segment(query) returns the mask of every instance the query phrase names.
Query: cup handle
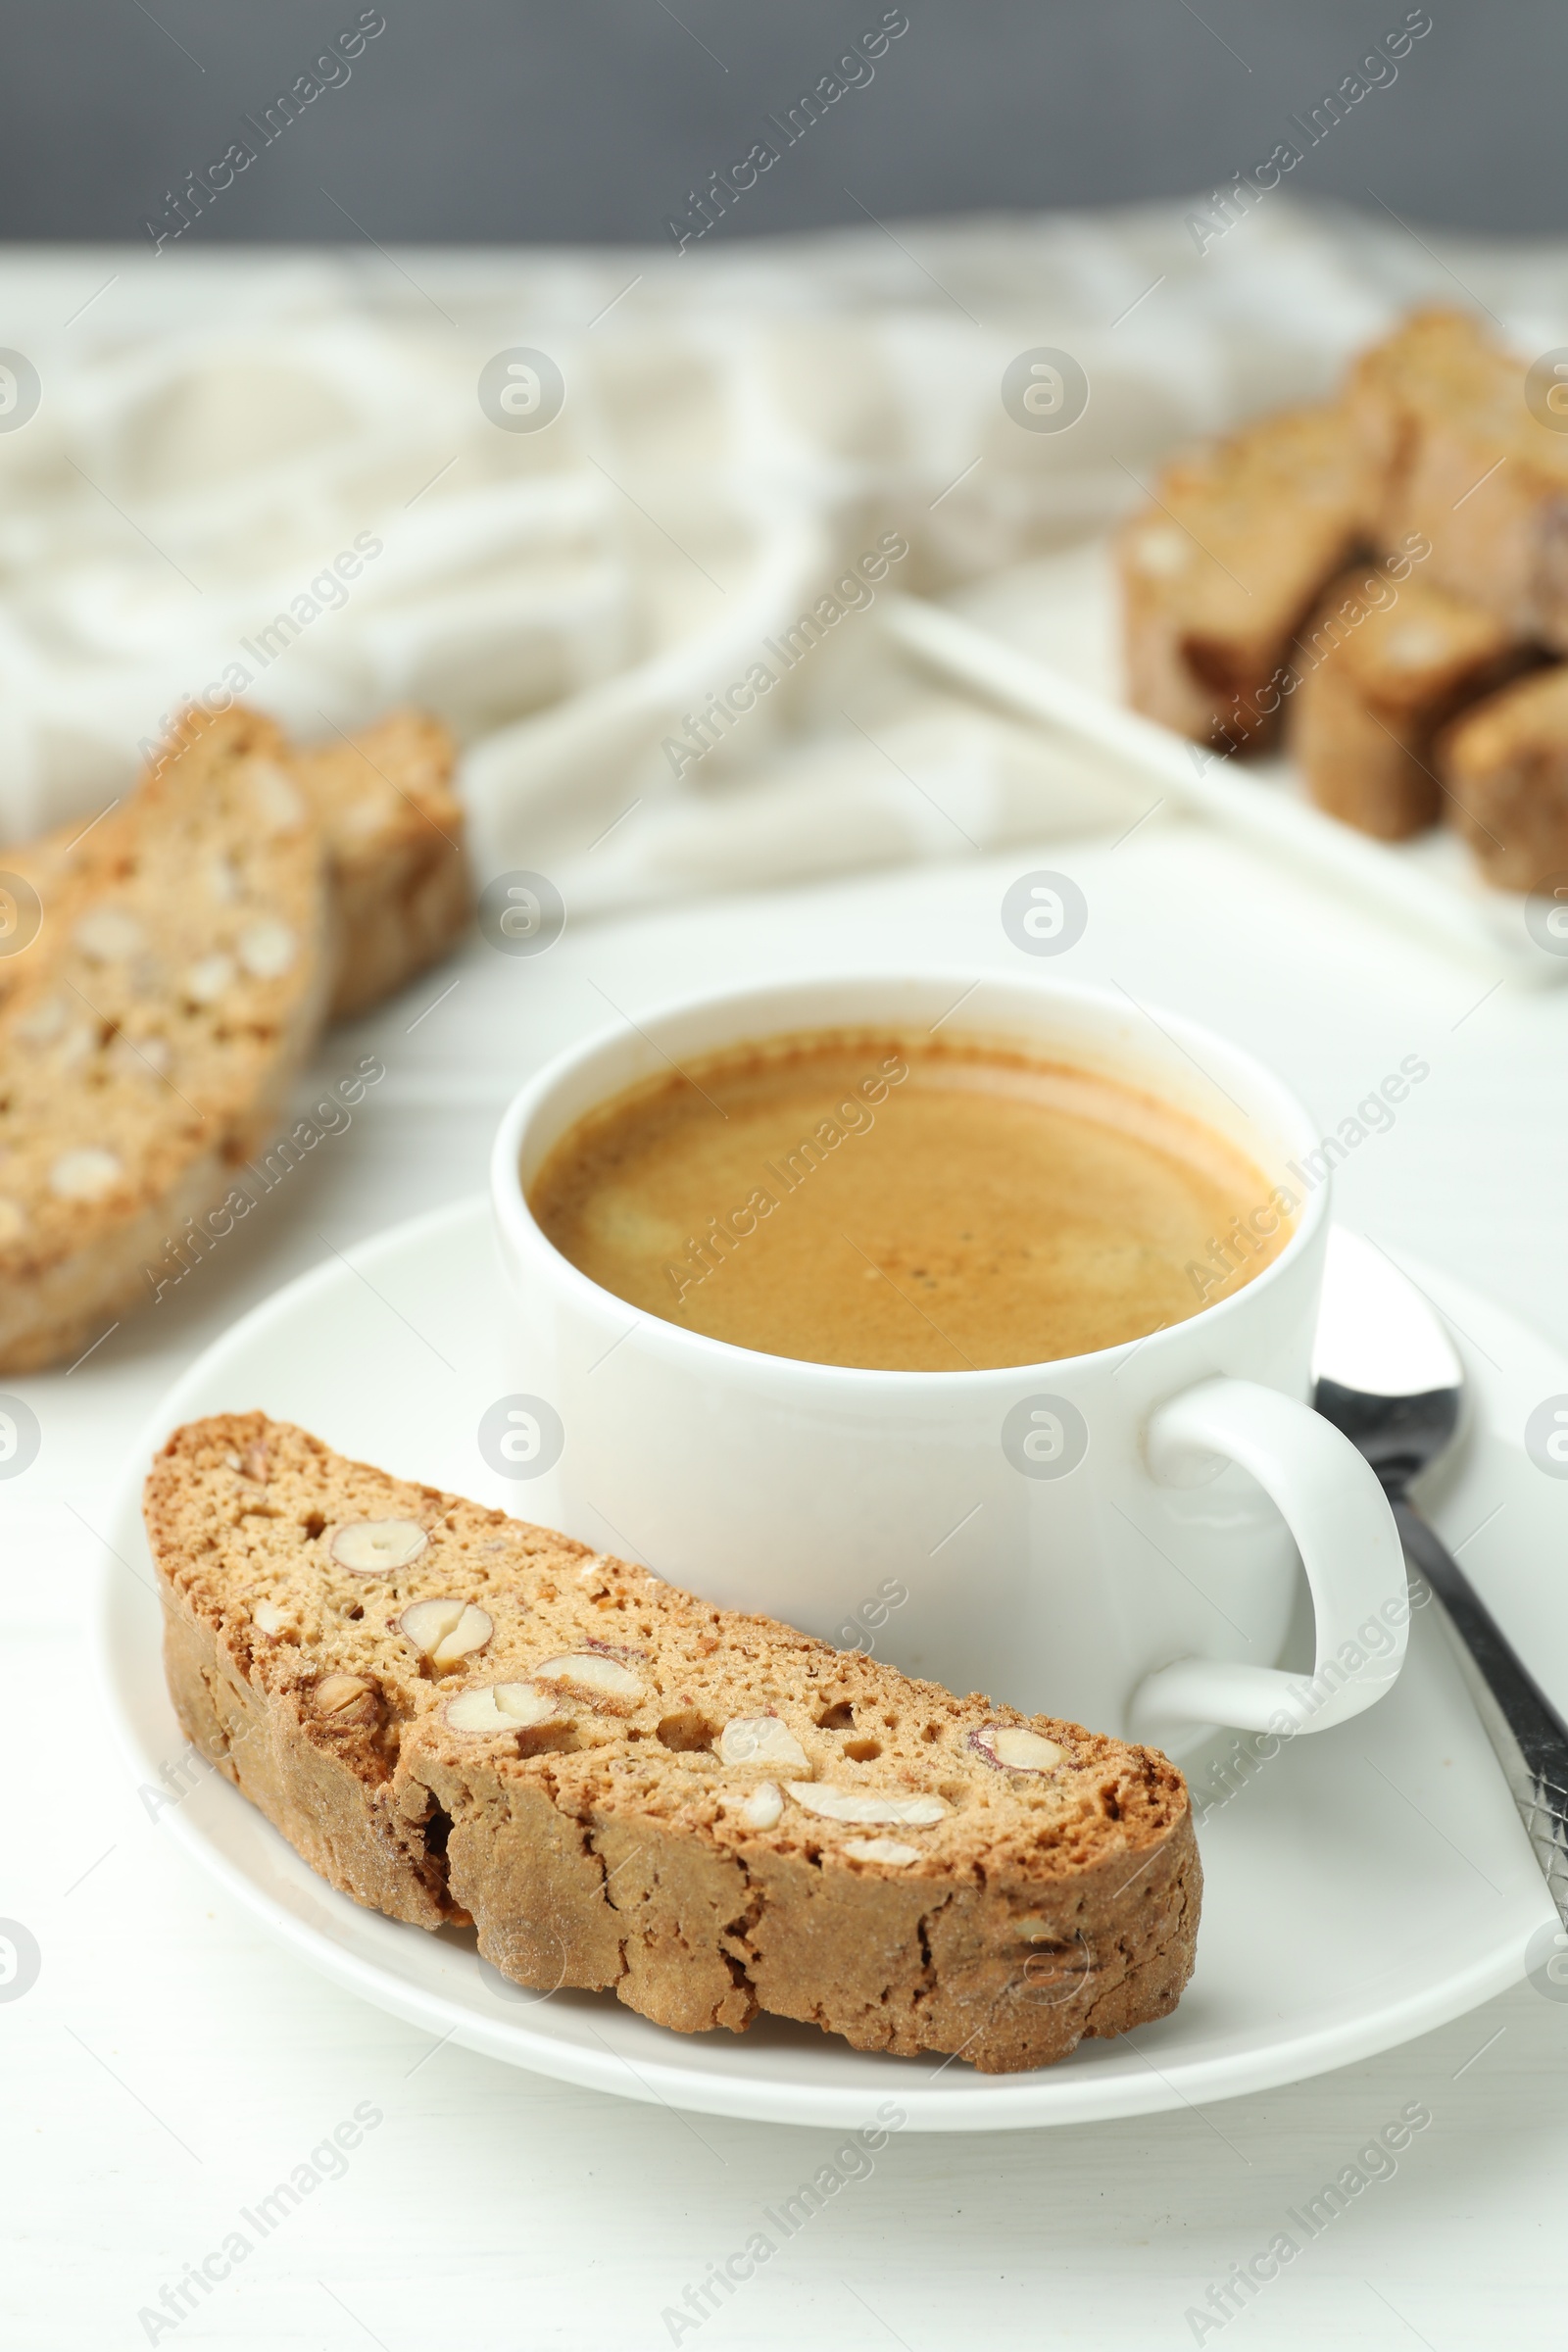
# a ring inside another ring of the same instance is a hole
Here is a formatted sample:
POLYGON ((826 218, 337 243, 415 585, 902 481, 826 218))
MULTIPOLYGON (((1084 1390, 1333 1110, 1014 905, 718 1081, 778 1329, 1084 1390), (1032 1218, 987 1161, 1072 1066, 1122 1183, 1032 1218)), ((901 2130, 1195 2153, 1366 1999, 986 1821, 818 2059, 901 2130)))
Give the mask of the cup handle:
POLYGON ((1153 1411, 1145 1441, 1149 1467, 1158 1483, 1179 1486, 1204 1485, 1231 1461, 1245 1469, 1276 1503, 1299 1550, 1311 1592, 1315 1618, 1315 1666, 1311 1677, 1263 1666, 1192 1657, 1177 1660, 1146 1676, 1133 1696, 1134 1723, 1195 1722, 1277 1733, 1282 1712, 1295 1733, 1321 1731, 1348 1720, 1376 1701, 1397 1678, 1406 1648, 1409 1603, 1401 1544, 1389 1502, 1373 1470, 1340 1431, 1298 1399, 1249 1380, 1214 1378, 1182 1393, 1153 1411), (1368 1656, 1356 1633, 1372 1617, 1393 1637, 1384 1656, 1368 1656), (1348 1668, 1336 1654, 1348 1643, 1363 1654, 1363 1664, 1348 1668))

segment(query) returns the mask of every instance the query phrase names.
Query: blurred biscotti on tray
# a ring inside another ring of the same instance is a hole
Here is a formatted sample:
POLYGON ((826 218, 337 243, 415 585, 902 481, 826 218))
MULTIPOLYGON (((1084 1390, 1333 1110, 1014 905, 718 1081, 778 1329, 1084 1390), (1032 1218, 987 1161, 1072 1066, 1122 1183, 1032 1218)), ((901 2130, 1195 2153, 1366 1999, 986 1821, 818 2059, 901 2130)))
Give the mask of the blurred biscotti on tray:
POLYGON ((314 800, 325 836, 334 936, 335 975, 330 1018, 358 1015, 404 985, 455 946, 470 919, 472 901, 464 837, 464 811, 451 783, 456 749, 447 730, 428 713, 402 709, 350 738, 339 737, 296 753, 294 766, 314 800))
POLYGON ((1169 2013, 1189 1981, 1201 1882, 1185 1781, 1160 1753, 944 1690, 757 1616, 719 1609, 567 1538, 343 1458, 302 1430, 249 1412, 176 1430, 149 1475, 144 1514, 165 1603, 168 1683, 186 1735, 328 1881, 361 1903, 421 1928, 474 1924, 483 1955, 519 1984, 603 1990, 675 2031, 745 2030, 763 2011, 816 2025, 868 2051, 952 2053, 990 2073, 1033 2068, 1169 2013))
POLYGON ((1265 748, 1275 731, 1280 697, 1267 695, 1268 683, 1291 658, 1296 635, 1328 579, 1350 560, 1365 538, 1373 480, 1348 410, 1326 408, 1285 413, 1177 462, 1161 475, 1156 502, 1124 529, 1119 546, 1131 698, 1138 709, 1201 742, 1226 729, 1250 749, 1265 748))
POLYGON ((1568 404, 1560 419, 1523 359, 1503 349, 1467 314, 1437 310, 1416 314, 1354 364, 1338 401, 1266 419, 1164 470, 1147 508, 1122 528, 1119 549, 1128 688, 1134 706, 1226 758, 1271 748, 1281 733, 1318 807, 1381 840, 1399 841, 1442 821, 1461 832, 1489 882, 1525 891, 1565 861, 1542 734, 1558 707, 1545 679, 1507 682, 1568 654, 1568 404), (1494 695, 1499 712, 1519 711, 1518 757, 1499 753, 1484 788, 1466 767, 1464 794, 1446 766, 1474 759, 1462 714, 1494 695), (1481 810, 1494 791, 1508 799, 1506 848, 1481 810))
POLYGON ((1443 797, 1433 745, 1438 728, 1465 703, 1515 673, 1526 657, 1500 620, 1408 573, 1400 586, 1384 570, 1364 566, 1340 576, 1300 633, 1292 715, 1293 747, 1316 806, 1368 833, 1389 841, 1407 838, 1439 820, 1443 797))
POLYGON ((1477 318, 1452 311, 1419 313, 1356 364, 1348 395, 1369 456, 1382 475, 1374 542, 1383 551, 1417 533, 1432 549, 1423 576, 1492 614, 1517 637, 1568 651, 1568 522, 1561 506, 1568 489, 1568 432, 1546 423, 1526 399, 1529 363, 1493 342, 1477 318))
POLYGON ((1452 724, 1441 741, 1438 756, 1451 805, 1451 819, 1466 839, 1483 872, 1499 886, 1522 891, 1568 874, 1568 667, 1556 666, 1521 680, 1476 706, 1452 724))
POLYGON ((180 1249, 284 1119, 287 1091, 327 1019, 366 1011, 454 945, 471 910, 461 808, 452 789, 453 743, 436 720, 401 710, 354 738, 296 753, 272 720, 238 706, 216 717, 188 710, 133 792, 96 820, 4 853, 16 951, 0 958, 0 1371, 68 1362, 139 1302, 161 1295, 156 1269, 182 1268, 180 1249))
POLYGON ((320 1025, 331 975, 322 840, 308 795, 290 771, 285 739, 269 719, 239 709, 189 724, 174 754, 75 848, 42 860, 43 927, 27 951, 16 957, 0 1011, 0 1368, 19 1371, 68 1358, 100 1338, 116 1316, 147 1294, 143 1268, 227 1193, 236 1168, 269 1135, 320 1025))

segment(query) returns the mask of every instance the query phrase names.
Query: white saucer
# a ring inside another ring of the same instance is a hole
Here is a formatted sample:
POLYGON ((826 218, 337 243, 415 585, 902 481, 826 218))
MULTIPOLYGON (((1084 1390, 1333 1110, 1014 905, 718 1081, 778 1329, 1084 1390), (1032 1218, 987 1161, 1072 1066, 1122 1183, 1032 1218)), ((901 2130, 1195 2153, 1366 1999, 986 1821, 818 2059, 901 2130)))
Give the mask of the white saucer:
MULTIPOLYGON (((862 2055, 815 2030, 764 2018, 747 2034, 675 2035, 637 2017, 608 1995, 524 1993, 479 1961, 470 1935, 424 1933, 361 1909, 318 1879, 268 1823, 215 1773, 160 1815, 161 1825, 270 1931, 325 1975, 425 2031, 528 2069, 612 2092, 710 2113, 834 2128, 857 2125, 892 2096, 917 2131, 1006 2129, 1134 2115, 1268 2088, 1369 2055, 1444 2023, 1520 1979, 1531 1935, 1554 1914, 1440 1626, 1420 1612, 1405 1675, 1389 1698, 1345 1728, 1298 1740, 1210 1811, 1199 1830, 1206 1884, 1196 1975, 1175 2015, 1127 2038, 1084 2043, 1070 2060, 1035 2075, 982 2078, 960 2063, 862 2055)), ((476 1450, 479 1415, 509 1388, 496 1334, 502 1307, 485 1205, 475 1200, 415 1220, 293 1282, 239 1322, 179 1380, 129 1463, 116 1504, 101 1591, 100 1634, 113 1710, 137 1782, 154 1785, 184 1748, 161 1674, 160 1614, 139 1516, 140 1486, 153 1449, 178 1422, 217 1411, 260 1408, 307 1426, 347 1454, 548 1519, 547 1487, 503 1488, 476 1450)), ((1471 1388, 1469 1432, 1426 1498, 1430 1511, 1560 1707, 1568 1702, 1568 1484, 1537 1471, 1521 1444, 1527 1413, 1544 1397, 1568 1393, 1568 1360, 1458 1284, 1416 1266, 1415 1277, 1449 1319, 1471 1388)), ((1199 1800, 1210 1784, 1201 1761, 1189 1774, 1199 1800)))

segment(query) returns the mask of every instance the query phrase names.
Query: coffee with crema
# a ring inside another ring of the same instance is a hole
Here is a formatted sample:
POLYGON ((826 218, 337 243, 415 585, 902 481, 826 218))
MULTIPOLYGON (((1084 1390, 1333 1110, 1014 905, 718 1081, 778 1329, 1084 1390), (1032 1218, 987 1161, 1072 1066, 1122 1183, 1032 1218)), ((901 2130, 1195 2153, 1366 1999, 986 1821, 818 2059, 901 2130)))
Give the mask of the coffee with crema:
POLYGON ((529 1189, 529 1205, 544 1234, 575 1267, 633 1307, 736 1347, 813 1362, 921 1372, 1032 1364, 1109 1348, 1186 1319, 1239 1288, 1280 1252, 1292 1230, 1265 1178, 1236 1147, 1177 1108, 1116 1080, 978 1040, 919 1041, 859 1030, 765 1040, 716 1054, 624 1093, 580 1121, 553 1149, 529 1189))

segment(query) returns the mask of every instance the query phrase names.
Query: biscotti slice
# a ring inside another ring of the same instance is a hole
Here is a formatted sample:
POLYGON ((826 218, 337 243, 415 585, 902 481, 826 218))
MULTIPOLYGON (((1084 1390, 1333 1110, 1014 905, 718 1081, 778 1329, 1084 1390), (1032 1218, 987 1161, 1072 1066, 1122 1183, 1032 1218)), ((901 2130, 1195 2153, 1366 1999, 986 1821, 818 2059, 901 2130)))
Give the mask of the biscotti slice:
POLYGON ((1360 353, 1350 367, 1345 388, 1345 404, 1384 500, 1376 514, 1379 533, 1392 531, 1398 500, 1404 495, 1413 436, 1420 430, 1422 416, 1480 418, 1499 412, 1496 399, 1501 356, 1474 315, 1445 306, 1429 306, 1407 315, 1389 334, 1360 353))
POLYGON ((1201 1887, 1186 1785, 1159 1753, 923 1683, 759 1617, 718 1609, 570 1539, 342 1458, 305 1432, 253 1412, 192 1423, 171 1437, 146 1482, 146 1525, 166 1603, 168 1682, 185 1733, 326 1879, 361 1902, 423 1927, 472 1920, 483 1955, 523 1985, 610 1989, 642 2015, 678 2030, 745 2029, 760 2010, 815 2024, 865 2050, 958 2053, 985 2072, 1032 2068, 1169 2012, 1190 1976, 1201 1887))
POLYGON ((1427 579, 1490 612, 1517 637, 1568 651, 1568 434, 1542 421, 1526 401, 1529 362, 1493 342, 1474 318, 1450 310, 1417 313, 1396 335, 1364 356, 1353 371, 1347 396, 1364 451, 1384 467, 1385 487, 1377 542, 1386 549, 1415 534, 1431 543, 1427 579))
POLYGON ((1557 665, 1513 683, 1462 714, 1438 741, 1438 764, 1449 796, 1446 813, 1466 841, 1484 877, 1494 886, 1528 893, 1550 877, 1568 875, 1568 666, 1557 665))
POLYGON ((1325 407, 1275 416, 1164 469, 1152 505, 1123 528, 1118 541, 1128 696, 1136 709, 1186 735, 1224 751, 1264 749, 1277 729, 1281 675, 1289 669, 1295 634, 1330 580, 1355 554, 1366 537, 1373 492, 1360 442, 1344 409, 1325 407))
POLYGON ((1497 618, 1412 576, 1397 586, 1379 568, 1364 568, 1341 575, 1302 633, 1296 655, 1298 684, 1291 706, 1291 745, 1317 807, 1380 840, 1401 840, 1431 825, 1441 814, 1442 797, 1433 749, 1434 732, 1461 708, 1522 668, 1531 657, 1497 618))
POLYGON ((73 1356, 99 1339, 131 1304, 152 1295, 146 1273, 228 1194, 238 1167, 278 1122, 287 1086, 315 1040, 326 989, 321 839, 306 795, 288 772, 283 739, 268 719, 238 709, 189 727, 182 746, 123 806, 103 819, 46 889, 42 930, 22 956, 0 1009, 0 1370, 22 1371, 73 1356))
MULTIPOLYGON (((324 838, 330 893, 330 937, 334 975, 327 1019, 357 1016, 403 986, 455 946, 470 918, 472 898, 465 842, 465 811, 451 785, 456 747, 437 719, 416 709, 397 710, 356 735, 290 752, 277 737, 276 757, 308 791, 324 838)), ((104 846, 96 826, 75 821, 0 854, 0 869, 20 877, 45 901, 94 866, 104 846)), ((165 753, 199 733, 207 722, 200 712, 183 713, 165 753)), ((0 1002, 22 970, 0 960, 0 1002)))
POLYGON ((407 708, 349 737, 337 737, 295 754, 294 769, 313 797, 325 834, 331 883, 336 970, 328 1017, 338 1019, 360 1014, 429 966, 454 945, 471 918, 472 895, 465 844, 464 809, 451 785, 456 747, 446 729, 428 713, 407 708))

